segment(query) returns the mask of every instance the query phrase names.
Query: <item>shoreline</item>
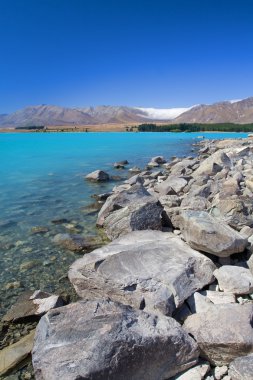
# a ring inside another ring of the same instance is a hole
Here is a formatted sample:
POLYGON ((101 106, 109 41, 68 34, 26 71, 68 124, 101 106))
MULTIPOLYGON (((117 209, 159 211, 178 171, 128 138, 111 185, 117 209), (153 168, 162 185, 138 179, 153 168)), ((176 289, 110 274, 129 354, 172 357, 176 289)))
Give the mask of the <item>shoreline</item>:
MULTIPOLYGON (((141 174, 136 174, 114 188, 113 194, 108 197, 103 205, 98 217, 98 223, 104 230, 108 237, 112 240, 120 238, 134 230, 161 230, 163 234, 174 233, 174 236, 190 245, 190 241, 187 242, 185 235, 186 226, 181 225, 179 216, 180 210, 190 210, 194 209, 196 212, 207 209, 207 201, 212 204, 213 200, 208 194, 208 181, 200 186, 199 192, 196 191, 189 196, 186 202, 187 195, 196 181, 189 187, 189 182, 188 177, 192 177, 192 174, 198 171, 200 166, 206 159, 225 149, 229 149, 234 152, 231 158, 236 162, 237 149, 240 149, 240 155, 249 155, 249 152, 243 144, 247 142, 250 147, 251 139, 238 139, 236 145, 234 140, 199 141, 193 145, 198 146, 200 155, 196 158, 177 158, 167 163, 156 162, 157 160, 151 161, 153 171, 141 174), (162 225, 159 217, 161 210, 165 210, 162 225), (132 220, 132 217, 137 211, 139 216, 138 220, 132 220), (147 204, 151 207, 148 212, 151 214, 146 214, 146 210, 147 204), (124 220, 124 225, 119 226, 119 222, 124 220), (229 141, 232 141, 232 146, 229 148, 229 141), (135 195, 139 201, 136 203, 135 195), (184 200, 184 206, 180 205, 184 200), (160 173, 164 170, 166 174, 160 173), (165 186, 166 181, 170 183, 165 186), (125 208, 121 209, 124 203, 125 208), (126 212, 125 207, 130 212, 126 212), (180 202, 178 198, 182 198, 180 202), (198 165, 198 158, 200 162, 198 165)), ((228 162, 222 158, 217 159, 208 167, 212 171, 208 175, 210 179, 217 177, 216 181, 221 182, 224 178, 224 173, 220 177, 219 173, 226 169, 227 172, 225 178, 229 173, 229 169, 228 162), (213 163, 221 167, 213 167, 213 163)), ((79 290, 80 276, 77 283, 75 279, 79 269, 73 262, 69 275, 71 281, 79 295, 85 295, 79 290)), ((125 293, 120 296, 120 302, 129 304, 136 308, 136 304, 134 299, 127 299, 127 294, 125 293)), ((105 296, 107 291, 106 287, 90 298, 92 299, 102 295, 105 296)), ((227 191, 231 199, 231 192, 235 191, 233 187, 235 183, 229 184, 227 191)), ((214 254, 215 258, 214 263, 222 266, 222 260, 214 254)), ((153 307, 146 305, 144 312, 154 312, 153 307)), ((113 301, 117 301, 119 296, 113 295, 113 287, 110 291, 113 301)), ((163 308, 155 310, 160 314, 164 315, 163 308)), ((84 257, 92 257, 92 253, 88 253, 84 257)), ((41 360, 40 365, 47 371, 41 360)), ((111 243, 103 247, 110 247, 111 243)), ((233 230, 239 229, 232 226, 233 230)), ((71 306, 65 306, 70 310, 71 306)), ((191 294, 199 293, 195 291, 191 294)), ((38 354, 36 354, 38 364, 38 354)), ((152 242, 154 244, 157 239, 152 242)), ((230 255, 227 256, 231 260, 230 255)))
MULTIPOLYGON (((80 133, 84 134, 89 133, 135 133, 143 134, 150 133, 158 133, 185 134, 199 134, 203 133, 222 134, 243 134, 248 135, 249 133, 250 132, 246 132, 224 131, 205 131, 193 132, 189 131, 183 132, 176 132, 170 131, 172 132, 164 131, 165 132, 156 131, 152 132, 136 131, 116 130, 112 129, 113 130, 93 130, 87 131, 87 132, 83 130, 77 131, 43 131, 45 132, 39 131, 41 132, 33 131, 23 131, 11 130, 13 131, 7 130, 1 130, 0 128, 0 134, 48 134, 52 133, 53 134, 65 134, 80 133)), ((253 136, 246 136, 249 138, 253 136)))

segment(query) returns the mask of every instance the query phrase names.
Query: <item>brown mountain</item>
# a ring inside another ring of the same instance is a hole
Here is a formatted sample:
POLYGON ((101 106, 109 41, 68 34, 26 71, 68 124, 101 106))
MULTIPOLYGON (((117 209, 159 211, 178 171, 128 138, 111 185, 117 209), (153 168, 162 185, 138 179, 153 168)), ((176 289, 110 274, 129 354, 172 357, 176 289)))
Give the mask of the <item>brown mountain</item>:
POLYGON ((0 115, 0 125, 2 128, 11 127, 19 127, 37 125, 35 126, 44 125, 59 125, 87 125, 91 124, 114 123, 141 122, 149 120, 144 112, 134 108, 128 107, 122 107, 104 106, 84 108, 70 108, 47 105, 39 105, 37 106, 30 106, 8 115, 0 115))
POLYGON ((227 122, 243 124, 253 122, 253 97, 251 97, 240 101, 232 102, 227 101, 215 103, 211 105, 199 105, 192 108, 173 120, 173 123, 218 123, 227 122))
MULTIPOLYGON (((0 128, 18 127, 38 125, 49 126, 67 126, 110 124, 114 123, 117 124, 132 123, 157 122, 190 123, 220 123, 224 122, 239 123, 248 123, 253 122, 253 97, 239 101, 231 102, 227 101, 211 104, 213 105, 199 105, 191 108, 176 118, 170 113, 164 113, 160 117, 157 109, 128 107, 122 106, 104 106, 80 108, 71 108, 47 105, 30 106, 8 115, 0 115, 0 128)), ((163 109, 159 111, 170 111, 171 109, 163 109)))

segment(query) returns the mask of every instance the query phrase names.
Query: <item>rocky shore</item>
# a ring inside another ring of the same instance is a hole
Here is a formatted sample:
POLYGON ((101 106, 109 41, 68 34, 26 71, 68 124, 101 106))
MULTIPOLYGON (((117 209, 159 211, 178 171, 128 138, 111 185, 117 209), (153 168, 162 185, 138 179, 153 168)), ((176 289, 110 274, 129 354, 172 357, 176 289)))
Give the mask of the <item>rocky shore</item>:
MULTIPOLYGON (((29 329, 28 341, 20 344, 26 353, 22 360, 29 354, 33 338, 32 356, 35 378, 39 380, 70 379, 151 380, 175 379, 182 380, 253 380, 253 157, 253 139, 245 139, 202 141, 197 144, 198 156, 181 159, 175 158, 168 162, 164 157, 154 157, 143 172, 136 168, 130 171, 133 175, 123 183, 114 187, 111 193, 98 195, 97 199, 103 204, 98 214, 97 227, 103 229, 110 242, 103 246, 90 251, 71 265, 68 276, 80 300, 62 307, 66 302, 51 294, 35 293, 27 295, 27 314, 41 318, 35 332, 29 329)), ((4 375, 4 365, 8 360, 10 346, 0 352, 0 373, 4 375)), ((98 171, 91 174, 87 179, 100 182, 110 180, 106 173, 98 171)), ((58 235, 56 243, 66 244, 67 238, 58 235)), ((11 318, 18 313, 14 307, 4 318, 11 318)), ((123 170, 127 162, 120 162, 115 166, 123 170)), ((73 245, 78 248, 82 243, 77 237, 73 245)), ((23 316, 16 321, 23 321, 23 316)))

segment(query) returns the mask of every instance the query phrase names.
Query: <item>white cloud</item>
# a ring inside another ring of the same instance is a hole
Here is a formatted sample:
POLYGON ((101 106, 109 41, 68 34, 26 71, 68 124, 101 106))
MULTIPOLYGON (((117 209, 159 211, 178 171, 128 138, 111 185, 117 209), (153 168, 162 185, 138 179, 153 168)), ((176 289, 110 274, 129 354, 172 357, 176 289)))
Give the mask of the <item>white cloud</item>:
MULTIPOLYGON (((174 119, 183 113, 187 111, 193 107, 185 108, 170 108, 166 109, 150 108, 144 108, 136 107, 136 109, 138 109, 145 113, 147 118, 158 120, 167 120, 174 119)), ((140 115, 143 116, 145 115, 140 115)))

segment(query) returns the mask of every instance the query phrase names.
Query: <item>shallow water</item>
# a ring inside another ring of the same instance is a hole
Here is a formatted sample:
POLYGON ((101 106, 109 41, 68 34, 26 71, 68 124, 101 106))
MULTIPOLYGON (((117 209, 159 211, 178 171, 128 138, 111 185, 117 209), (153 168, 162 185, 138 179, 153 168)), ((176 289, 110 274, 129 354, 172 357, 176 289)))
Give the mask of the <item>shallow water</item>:
MULTIPOLYGON (((90 183, 84 180, 84 176, 93 170, 100 169, 107 171, 112 175, 117 175, 126 179, 129 171, 113 169, 112 164, 116 161, 127 159, 130 163, 129 167, 136 165, 143 169, 153 155, 163 155, 167 158, 195 154, 191 151, 193 143, 198 141, 199 133, 71 133, 43 134, 39 133, 17 134, 9 134, 0 134, 0 267, 1 271, 0 282, 0 289, 1 315, 12 304, 18 295, 26 289, 41 289, 54 292, 66 291, 70 293, 70 285, 65 277, 69 266, 78 256, 78 254, 61 249, 52 242, 52 238, 59 232, 64 233, 69 232, 68 224, 54 225, 51 221, 59 218, 63 218, 78 226, 78 230, 84 236, 95 236, 98 232, 95 226, 96 212, 86 207, 94 201, 90 196, 108 191, 114 186, 115 182, 100 184, 90 183), (49 231, 44 234, 32 234, 31 229, 35 226, 42 226, 47 227, 49 231), (17 280, 22 284, 18 288, 10 289, 8 284, 17 280)), ((246 134, 208 133, 200 133, 206 138, 212 139, 234 137, 246 137, 246 134)))

